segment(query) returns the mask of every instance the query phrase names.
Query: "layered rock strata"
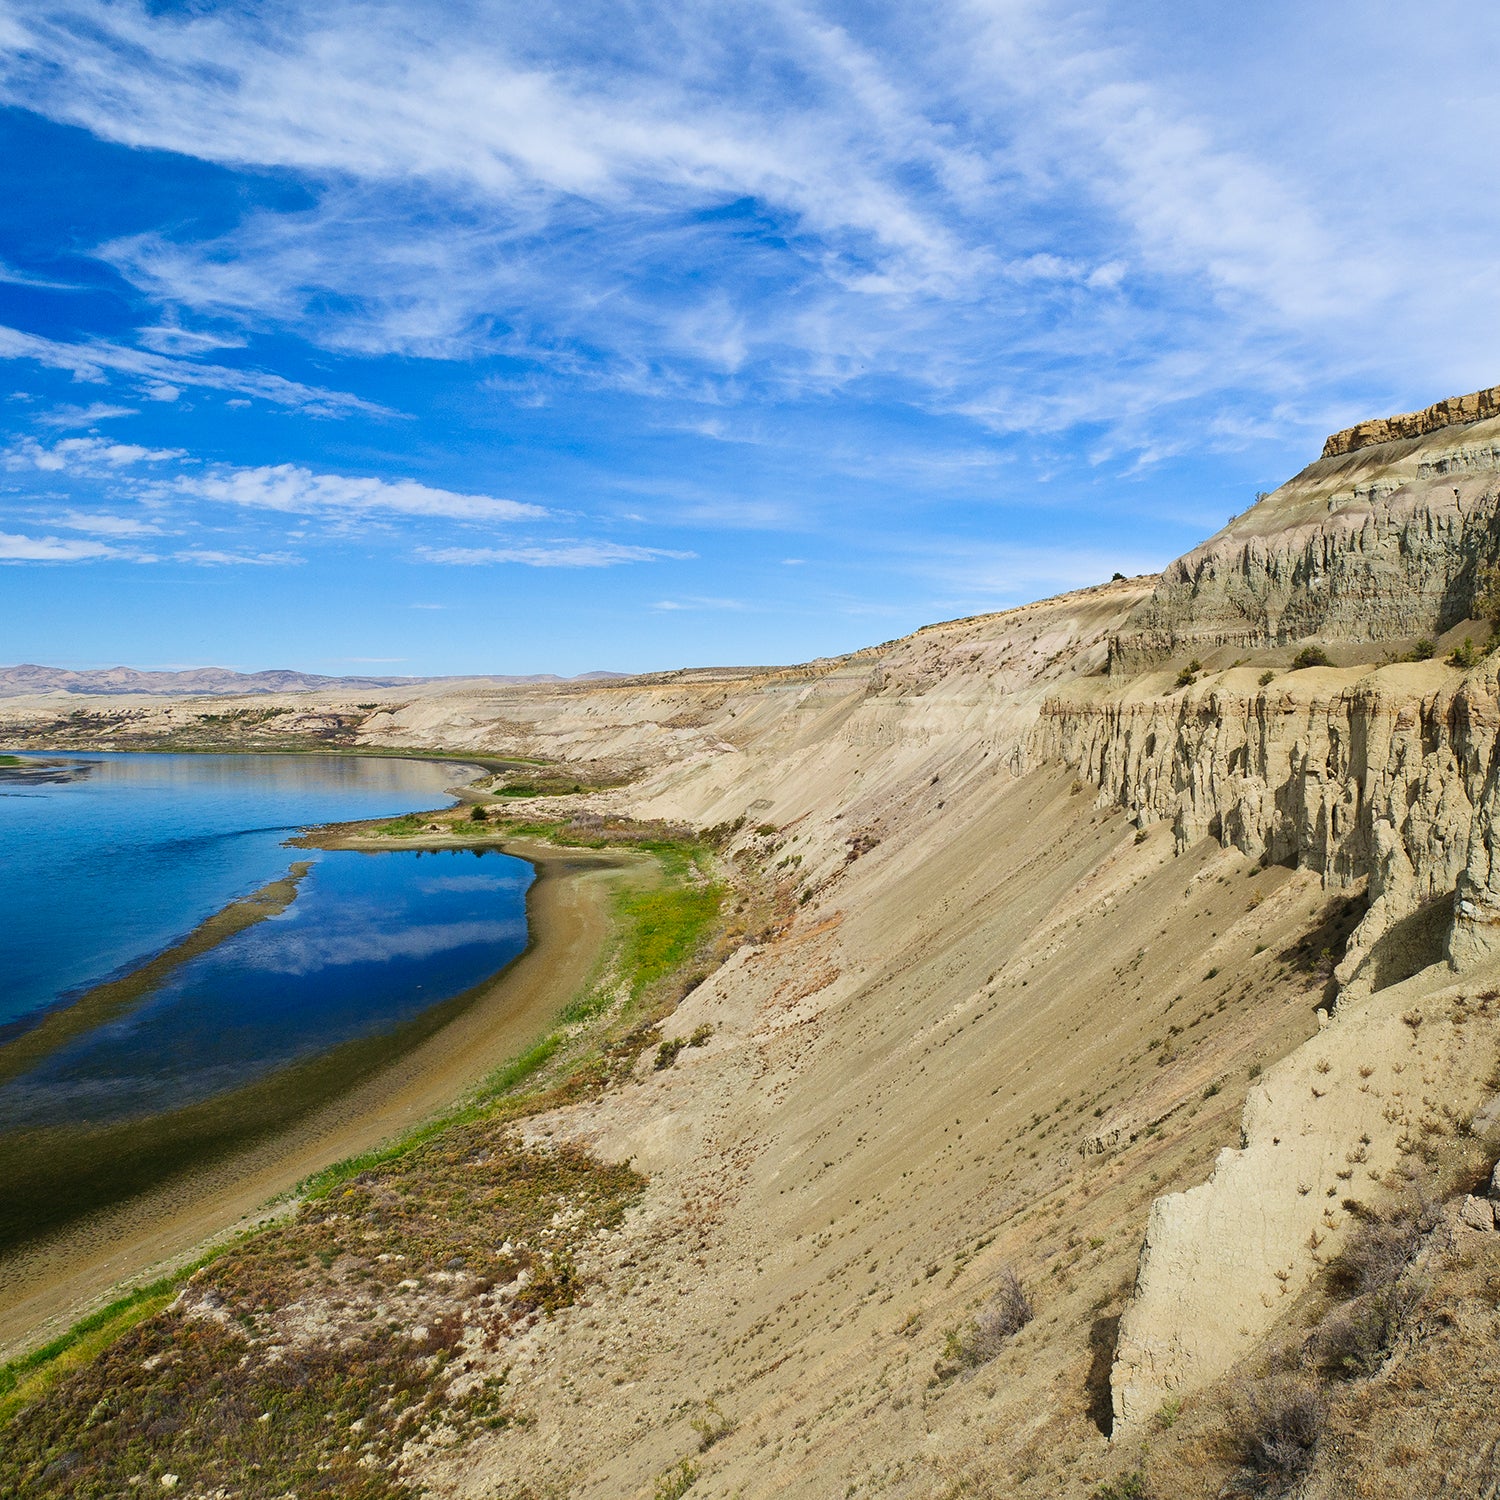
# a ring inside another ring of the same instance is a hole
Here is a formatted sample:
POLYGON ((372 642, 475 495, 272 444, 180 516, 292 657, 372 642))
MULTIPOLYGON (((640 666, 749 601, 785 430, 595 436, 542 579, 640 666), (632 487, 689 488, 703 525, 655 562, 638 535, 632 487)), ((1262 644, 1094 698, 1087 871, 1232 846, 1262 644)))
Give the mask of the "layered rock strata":
POLYGON ((1496 522, 1500 504, 1500 417, 1467 428, 1461 443, 1450 433, 1319 460, 1216 535, 1168 567, 1157 586, 1111 643, 1110 670, 1116 676, 1138 673, 1173 657, 1245 656, 1312 638, 1359 644, 1435 636, 1482 612, 1500 551, 1496 522))
POLYGON ((1465 396, 1446 399, 1416 412, 1362 422, 1332 435, 1326 440, 1322 454, 1323 458, 1333 457, 1392 440, 1419 437, 1435 431, 1500 415, 1500 387, 1491 387, 1465 396))

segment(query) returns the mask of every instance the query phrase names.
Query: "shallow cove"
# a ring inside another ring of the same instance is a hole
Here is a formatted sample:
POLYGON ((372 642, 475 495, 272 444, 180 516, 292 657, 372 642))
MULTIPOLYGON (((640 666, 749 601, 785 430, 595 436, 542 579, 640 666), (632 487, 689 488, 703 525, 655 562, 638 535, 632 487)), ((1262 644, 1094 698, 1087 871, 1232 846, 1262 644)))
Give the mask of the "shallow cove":
POLYGON ((330 1163, 368 1150, 420 1124, 546 1035, 565 1006, 593 974, 612 931, 614 900, 621 887, 654 880, 652 862, 628 850, 577 851, 519 840, 505 845, 538 870, 527 896, 530 945, 471 1004, 448 1023, 333 1100, 235 1151, 202 1161, 134 1197, 82 1216, 0 1258, 0 1360, 53 1337, 122 1287, 150 1279, 196 1258, 209 1243, 272 1214, 266 1202, 330 1163))
POLYGON ((0 961, 28 979, 20 993, 49 997, 23 1012, 13 991, 8 1037, 0 1043, 0 1252, 146 1190, 164 1178, 278 1131, 342 1093, 451 1021, 526 945, 525 899, 532 866, 494 850, 312 850, 293 862, 284 840, 307 823, 403 811, 440 800, 435 782, 455 779, 453 768, 375 760, 234 756, 73 757, 71 778, 7 783, 0 801, 0 866, 31 912, 1 939, 0 961), (197 916, 204 905, 202 887, 231 899, 185 930, 176 896, 197 916), (63 978, 90 968, 103 979, 67 990, 63 978))

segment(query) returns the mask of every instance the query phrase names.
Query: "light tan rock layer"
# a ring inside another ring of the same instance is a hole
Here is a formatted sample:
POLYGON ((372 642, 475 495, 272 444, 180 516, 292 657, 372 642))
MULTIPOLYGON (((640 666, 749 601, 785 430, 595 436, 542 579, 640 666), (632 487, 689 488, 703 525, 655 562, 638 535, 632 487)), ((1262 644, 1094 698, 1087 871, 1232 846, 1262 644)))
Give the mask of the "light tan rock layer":
POLYGON ((1389 441, 1419 437, 1442 429, 1500 415, 1500 387, 1492 387, 1464 396, 1446 399, 1419 411, 1380 419, 1371 419, 1331 435, 1325 442, 1322 457, 1333 457, 1389 441))
POLYGON ((1455 964, 1473 964, 1500 942, 1500 870, 1493 857, 1500 840, 1496 780, 1500 749, 1500 689, 1493 664, 1468 675, 1428 662, 1363 671, 1317 669, 1287 674, 1260 688, 1247 668, 1235 670, 1179 693, 1089 699, 1059 694, 1044 703, 1033 747, 1034 758, 1072 765, 1142 827, 1169 822, 1180 849, 1207 834, 1256 858, 1311 869, 1336 890, 1368 881, 1369 909, 1338 972, 1341 983, 1370 987, 1402 966, 1401 926, 1435 903, 1442 905, 1443 949, 1455 964))
POLYGON ((1289 1305, 1339 1249, 1356 1213, 1347 1205, 1381 1201, 1384 1181, 1425 1134, 1451 1134, 1487 1099, 1484 1086, 1468 1059, 1495 1046, 1494 1021, 1480 1022, 1455 1001, 1462 991, 1430 970, 1341 1010, 1325 1029, 1263 1076, 1245 1102, 1242 1148, 1223 1150, 1207 1183, 1156 1199, 1150 1211, 1133 1300, 1121 1319, 1111 1383, 1117 1432, 1122 1434, 1150 1419, 1168 1397, 1182 1399, 1227 1373, 1272 1331, 1289 1305))

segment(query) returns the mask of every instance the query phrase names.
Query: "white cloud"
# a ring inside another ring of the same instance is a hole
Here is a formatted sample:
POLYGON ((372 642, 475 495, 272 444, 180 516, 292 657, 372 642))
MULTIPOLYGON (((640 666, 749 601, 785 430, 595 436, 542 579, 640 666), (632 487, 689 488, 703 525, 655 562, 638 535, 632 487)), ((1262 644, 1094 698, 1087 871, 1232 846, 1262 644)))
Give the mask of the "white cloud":
POLYGON ((205 567, 234 566, 273 566, 294 565, 303 561, 300 557, 286 552, 264 553, 239 553, 221 550, 194 547, 171 554, 174 561, 205 567))
MULTIPOLYGON (((17 21, 25 42, 0 78, 0 94, 122 142, 301 173, 312 201, 291 211, 258 210, 211 242, 147 232, 102 247, 104 259, 167 306, 243 327, 285 326, 330 348, 460 358, 500 351, 580 383, 722 403, 759 388, 793 396, 844 389, 876 375, 898 378, 919 401, 947 411, 1006 406, 1000 428, 1051 429, 1100 391, 1088 362, 1108 344, 1202 339, 1205 319, 1120 302, 1126 268, 1264 298, 1272 311, 1299 320, 1329 300, 1328 256, 1343 256, 1340 290, 1365 284, 1358 238, 1333 238, 1309 200, 1252 159, 1226 151, 1160 87, 1136 77, 1124 50, 1097 45, 1073 3, 942 4, 918 21, 881 9, 841 22, 818 6, 737 5, 606 15, 593 6, 511 22, 330 3, 311 13, 224 9, 165 17, 135 5, 55 0, 42 16, 17 21), (1031 344, 1053 335, 1058 367, 1009 381, 995 357, 1018 337, 1031 344), (1062 204, 1068 231, 1038 245, 1038 228, 1062 204), (994 396, 1024 383, 1024 403, 994 396)), ((517 376, 512 400, 533 405, 550 399, 546 386, 517 376)), ((1246 368, 1220 346, 1210 367, 1221 381, 1246 368)), ((1156 371, 1142 360, 1132 374, 1143 389, 1156 371)))
POLYGON ((48 536, 39 537, 0 532, 0 562, 66 562, 89 561, 130 556, 111 546, 97 542, 48 536))
POLYGON ((21 286, 35 289, 72 291, 80 289, 77 284, 40 276, 20 270, 0 260, 0 283, 21 286))
POLYGON ((242 347, 247 341, 241 336, 191 330, 170 324, 137 329, 135 335, 137 342, 161 355, 199 355, 219 349, 242 347))
POLYGON ((150 387, 165 389, 173 385, 231 391, 320 416, 334 416, 357 412, 373 415, 392 415, 386 409, 348 394, 309 386, 268 372, 239 370, 167 357, 104 342, 78 344, 44 338, 0 325, 0 359, 29 359, 49 368, 66 370, 78 381, 104 382, 110 373, 140 378, 150 387))
POLYGON ((699 596, 688 596, 682 599, 666 599, 655 602, 650 607, 653 611, 662 612, 691 611, 744 611, 747 607, 744 602, 736 599, 699 596))
POLYGON ((164 528, 156 522, 108 513, 70 511, 50 519, 49 524, 69 530, 114 537, 134 537, 161 534, 164 528))
POLYGON ((60 440, 48 447, 26 437, 3 454, 5 468, 13 471, 29 469, 56 473, 96 475, 144 464, 158 464, 186 457, 183 450, 149 448, 135 444, 114 442, 96 437, 79 437, 60 440))
MULTIPOLYGON (((1407 148, 1411 120, 1441 120, 1443 140, 1492 139, 1493 89, 1451 86, 1494 52, 1495 17, 1435 0, 1445 23, 1372 26, 1352 0, 1256 8, 1256 21, 1078 0, 945 0, 932 7, 719 4, 613 9, 587 3, 522 12, 460 6, 156 7, 131 0, 10 3, 0 99, 91 130, 104 139, 285 173, 307 190, 295 208, 257 208, 207 242, 174 228, 116 239, 99 254, 164 308, 135 351, 50 344, 29 354, 91 379, 108 370, 183 390, 193 383, 296 405, 305 399, 224 367, 146 368, 127 360, 203 353, 266 329, 284 329, 330 349, 457 358, 502 352, 544 370, 511 381, 510 399, 536 406, 566 382, 723 405, 866 388, 1006 433, 1108 427, 1101 451, 1162 455, 1201 431, 1202 410, 1230 402, 1262 410, 1314 386, 1384 368, 1390 388, 1463 389, 1493 376, 1495 167, 1471 151, 1442 162, 1407 148)), ((352 398, 322 392, 323 411, 350 411, 352 398)))
POLYGON ((694 553, 598 541, 563 541, 498 548, 449 547, 445 548, 422 547, 417 550, 424 561, 449 565, 474 566, 512 563, 541 568, 591 568, 662 559, 690 559, 694 553))
POLYGON ((301 466, 286 464, 248 468, 220 467, 203 474, 179 476, 171 488, 176 495, 255 509, 287 513, 353 517, 380 513, 479 522, 512 522, 546 516, 543 508, 509 500, 430 487, 410 480, 387 480, 315 473, 301 466))
POLYGON ((60 428, 90 427, 102 421, 137 415, 137 409, 100 402, 95 402, 85 406, 61 406, 35 419, 39 425, 60 428))

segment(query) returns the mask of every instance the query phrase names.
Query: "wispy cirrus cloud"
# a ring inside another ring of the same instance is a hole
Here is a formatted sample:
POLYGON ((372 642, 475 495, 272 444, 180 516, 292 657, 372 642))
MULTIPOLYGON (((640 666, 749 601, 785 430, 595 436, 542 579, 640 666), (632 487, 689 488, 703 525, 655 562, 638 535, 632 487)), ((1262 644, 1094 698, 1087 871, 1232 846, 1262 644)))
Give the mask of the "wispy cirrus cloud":
POLYGON ((682 598, 658 600, 649 606, 653 612, 706 611, 743 611, 749 607, 743 600, 705 596, 686 596, 682 598))
POLYGON ((61 405, 43 413, 36 419, 39 425, 59 429, 90 427, 100 422, 137 415, 137 408, 94 401, 86 406, 61 405))
POLYGON ((172 492, 179 496, 265 511, 343 517, 385 514, 479 522, 513 522, 540 518, 548 514, 543 507, 502 498, 453 492, 412 481, 318 473, 293 464, 243 468, 220 466, 200 475, 181 475, 172 483, 172 492))
MULTIPOLYGON (((166 552, 147 551, 133 546, 48 535, 34 535, 0 532, 0 563, 21 564, 69 564, 114 561, 135 564, 173 563, 205 568, 285 566, 299 564, 303 560, 294 553, 239 551, 193 546, 166 552)), ((128 531, 121 536, 133 536, 139 533, 128 531)))
POLYGON ((25 562, 49 563, 91 561, 130 556, 122 550, 105 543, 52 536, 33 536, 4 532, 0 532, 0 562, 12 563, 25 562))
POLYGON ((263 567, 295 565, 304 561, 298 555, 288 552, 238 552, 212 548, 192 547, 171 554, 171 561, 205 567, 263 567))
POLYGON ((48 518, 48 524, 68 530, 109 537, 127 538, 160 535, 168 529, 156 521, 104 512, 86 512, 73 510, 48 518))
MULTIPOLYGON (((1305 363, 1267 359, 1275 343, 1337 333, 1353 308, 1408 316, 1392 303, 1406 252, 1370 225, 1327 210, 1305 161, 1267 160, 1231 143, 1078 0, 943 4, 920 19, 880 5, 856 16, 824 6, 687 5, 671 12, 593 4, 517 20, 460 7, 425 15, 335 1, 313 12, 277 7, 164 13, 139 4, 54 0, 39 10, 11 8, 14 47, 0 71, 0 95, 123 143, 298 174, 311 201, 259 210, 202 239, 173 228, 120 236, 98 254, 162 306, 226 329, 284 328, 338 351, 464 359, 502 353, 582 385, 724 406, 758 394, 803 399, 887 382, 905 400, 1004 432, 1046 433, 1114 419, 1122 385, 1136 398, 1119 420, 1115 446, 1167 451, 1146 429, 1215 389, 1281 391, 1306 383, 1305 363)), ((545 384, 512 380, 520 405, 547 400, 545 384)))
POLYGON ((139 379, 147 397, 173 399, 179 387, 200 388, 236 393, 319 416, 335 416, 358 412, 368 415, 393 415, 386 408, 347 393, 309 386, 266 371, 238 369, 165 356, 104 341, 78 343, 44 337, 0 325, 0 359, 29 360, 47 368, 66 371, 79 381, 104 383, 111 373, 139 379))
POLYGON ((507 547, 422 547, 418 554, 426 562, 462 566, 484 566, 500 564, 518 564, 539 568, 598 568, 666 559, 687 560, 696 555, 690 552, 589 540, 568 540, 507 547))

